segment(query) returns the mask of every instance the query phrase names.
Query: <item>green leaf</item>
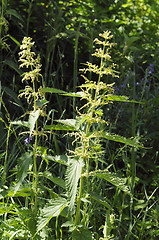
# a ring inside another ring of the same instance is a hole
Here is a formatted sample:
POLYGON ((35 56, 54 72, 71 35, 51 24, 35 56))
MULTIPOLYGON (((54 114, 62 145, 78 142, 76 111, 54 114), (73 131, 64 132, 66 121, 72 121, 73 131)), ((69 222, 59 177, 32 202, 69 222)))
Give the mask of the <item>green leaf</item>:
POLYGON ((15 194, 15 187, 18 187, 16 186, 13 188, 9 189, 7 196, 10 197, 27 197, 31 195, 31 189, 29 188, 24 187, 24 189, 22 186, 22 189, 20 185, 19 187, 19 191, 18 189, 16 192, 15 194))
POLYGON ((88 176, 95 176, 101 179, 101 178, 104 179, 109 182, 113 185, 115 186, 129 195, 131 195, 131 193, 128 187, 125 182, 125 179, 124 179, 120 177, 115 173, 112 173, 107 171, 103 171, 99 170, 99 171, 90 172, 90 175, 88 176))
POLYGON ((24 112, 24 109, 21 102, 18 98, 16 93, 9 88, 7 87, 3 87, 5 88, 2 88, 6 94, 12 98, 15 102, 14 105, 16 102, 16 106, 17 106, 23 109, 24 112))
POLYGON ((83 228, 76 230, 76 229, 73 231, 71 235, 72 239, 73 240, 92 240, 93 238, 92 239, 92 234, 88 229, 84 229, 83 228))
POLYGON ((47 93, 45 92, 51 93, 55 93, 60 94, 65 96, 76 97, 83 97, 83 95, 84 95, 82 91, 78 92, 67 92, 59 89, 46 87, 47 88, 42 88, 41 91, 47 93))
POLYGON ((20 22, 23 22, 23 18, 22 20, 21 15, 19 15, 15 9, 8 9, 6 12, 6 14, 8 14, 12 15, 18 19, 22 21, 20 22))
POLYGON ((90 197, 104 206, 109 209, 112 209, 112 207, 104 198, 100 196, 95 194, 96 193, 89 193, 90 197))
POLYGON ((65 181, 59 177, 53 177, 52 173, 48 172, 50 171, 46 171, 44 172, 39 174, 39 175, 44 177, 48 179, 57 185, 63 188, 64 190, 65 188, 65 181))
POLYGON ((68 194, 69 202, 69 206, 70 210, 72 210, 74 206, 76 196, 77 192, 78 182, 81 176, 82 168, 84 164, 83 163, 83 159, 81 158, 77 160, 76 159, 72 159, 70 160, 67 168, 65 177, 66 181, 66 187, 68 194))
POLYGON ((4 62, 4 63, 13 69, 20 75, 22 75, 22 71, 21 71, 16 63, 10 60, 6 59, 4 62))
POLYGON ((61 124, 56 124, 58 125, 52 124, 51 125, 47 125, 46 124, 45 129, 55 130, 60 131, 75 131, 77 130, 73 127, 61 124))
POLYGON ((14 37, 9 34, 8 37, 9 35, 10 39, 16 43, 19 48, 20 46, 21 45, 19 41, 17 41, 14 37))
POLYGON ((62 93, 62 95, 66 96, 75 97, 80 97, 80 98, 84 96, 84 93, 81 91, 79 92, 66 93, 62 93))
POLYGON ((67 202, 65 198, 57 197, 59 198, 57 198, 50 200, 50 201, 41 212, 40 215, 38 222, 37 232, 38 232, 45 227, 50 220, 54 217, 57 217, 67 205, 67 202))
POLYGON ((42 158, 45 160, 50 160, 54 162, 59 163, 66 166, 68 165, 68 160, 69 158, 65 155, 59 155, 55 156, 47 155, 42 155, 42 158))
POLYGON ((134 100, 128 100, 130 99, 126 96, 115 95, 111 95, 107 97, 107 100, 110 101, 127 102, 128 103, 140 103, 140 104, 142 103, 134 100))
POLYGON ((75 119, 58 120, 55 121, 63 124, 71 129, 76 130, 74 131, 78 131, 81 125, 88 117, 86 116, 81 116, 83 117, 79 117, 75 119))
POLYGON ((37 110, 36 111, 31 113, 29 116, 29 120, 28 121, 30 128, 30 135, 31 135, 35 127, 36 122, 39 117, 40 113, 40 110, 39 109, 37 110))
POLYGON ((76 130, 76 125, 75 127, 76 123, 76 120, 74 119, 68 119, 64 120, 57 120, 55 121, 63 124, 66 125, 66 126, 71 128, 72 129, 76 130))
POLYGON ((30 128, 30 126, 28 122, 27 121, 23 121, 20 120, 16 121, 11 122, 11 124, 16 125, 23 126, 29 128, 30 128))
POLYGON ((45 99, 40 99, 42 100, 37 100, 36 105, 38 106, 36 107, 41 107, 49 103, 50 102, 45 99))
POLYGON ((18 164, 17 168, 18 166, 17 175, 17 182, 15 186, 14 192, 14 196, 15 195, 17 191, 18 191, 20 186, 27 175, 28 174, 27 172, 29 168, 30 162, 31 164, 32 156, 32 152, 25 152, 18 160, 18 164))
POLYGON ((103 133, 98 133, 98 135, 94 134, 92 134, 92 137, 99 137, 107 139, 113 141, 122 143, 136 148, 145 148, 141 145, 137 143, 139 142, 135 139, 128 139, 124 137, 119 135, 113 134, 106 132, 101 132, 103 133))
POLYGON ((45 93, 47 92, 50 93, 56 93, 61 94, 68 93, 62 90, 58 90, 60 89, 45 87, 47 88, 42 88, 41 91, 45 93))

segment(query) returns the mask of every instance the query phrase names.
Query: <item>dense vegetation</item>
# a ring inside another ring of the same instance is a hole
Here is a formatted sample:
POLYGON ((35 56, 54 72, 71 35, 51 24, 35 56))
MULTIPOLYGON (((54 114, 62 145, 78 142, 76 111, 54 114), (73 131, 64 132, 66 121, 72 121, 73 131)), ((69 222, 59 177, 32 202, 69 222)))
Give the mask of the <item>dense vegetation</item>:
POLYGON ((0 239, 7 240, 12 239, 16 240, 25 239, 57 240, 68 239, 76 240, 137 239, 159 239, 159 198, 158 181, 159 174, 158 163, 159 112, 158 108, 159 98, 158 94, 159 86, 158 80, 159 44, 158 40, 159 34, 159 4, 157 0, 70 0, 64 1, 52 0, 27 0, 15 1, 0 0, 0 162, 0 239))

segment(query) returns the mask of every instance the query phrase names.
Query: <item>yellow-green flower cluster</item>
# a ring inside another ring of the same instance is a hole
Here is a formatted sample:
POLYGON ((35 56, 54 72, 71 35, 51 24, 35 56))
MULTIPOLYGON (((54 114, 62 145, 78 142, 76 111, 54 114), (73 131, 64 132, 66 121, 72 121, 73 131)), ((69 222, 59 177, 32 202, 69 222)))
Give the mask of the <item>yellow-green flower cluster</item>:
POLYGON ((30 68, 30 71, 24 73, 24 78, 23 76, 22 82, 26 80, 29 80, 34 81, 34 80, 38 81, 38 77, 42 77, 42 75, 40 73, 41 70, 40 57, 38 54, 37 58, 35 52, 32 52, 31 49, 34 44, 35 43, 30 41, 33 40, 29 37, 24 37, 23 42, 22 40, 22 45, 20 46, 21 52, 19 52, 19 57, 20 55, 19 61, 21 62, 20 67, 20 68, 27 67, 25 68, 30 68))

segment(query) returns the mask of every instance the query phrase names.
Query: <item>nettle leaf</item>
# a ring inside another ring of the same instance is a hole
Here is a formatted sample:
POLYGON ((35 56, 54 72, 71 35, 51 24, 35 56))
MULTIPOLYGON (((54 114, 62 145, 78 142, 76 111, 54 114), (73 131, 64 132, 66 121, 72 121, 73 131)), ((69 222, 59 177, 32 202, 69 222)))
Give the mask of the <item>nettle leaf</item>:
POLYGON ((79 129, 81 125, 88 117, 89 116, 83 116, 81 118, 81 116, 75 119, 58 120, 54 120, 60 124, 55 125, 55 124, 50 125, 46 125, 45 128, 46 129, 54 130, 69 131, 79 131, 79 129))
POLYGON ((42 88, 41 91, 45 93, 48 92, 48 93, 52 93, 63 94, 68 93, 62 90, 58 90, 60 89, 45 87, 47 88, 42 88))
POLYGON ((36 105, 37 103, 37 107, 42 107, 50 102, 45 99, 39 99, 38 101, 37 99, 36 105))
POLYGON ((29 166, 32 160, 32 154, 33 156, 32 152, 26 152, 18 159, 17 172, 17 182, 14 189, 14 195, 15 195, 17 191, 18 191, 20 186, 27 175, 28 173, 29 166))
POLYGON ((19 107, 23 109, 24 112, 24 109, 21 102, 18 98, 16 93, 9 88, 7 87, 2 87, 2 88, 8 96, 10 96, 15 102, 12 103, 19 107))
POLYGON ((66 93, 62 93, 63 96, 76 97, 80 97, 80 98, 84 96, 84 93, 81 91, 79 92, 66 93))
POLYGON ((66 125, 66 126, 71 128, 72 129, 77 130, 76 127, 76 120, 74 119, 68 119, 64 120, 57 120, 55 121, 63 124, 66 125))
POLYGON ((81 158, 77 160, 75 159, 71 159, 67 168, 65 178, 66 182, 65 180, 66 187, 68 194, 69 202, 69 206, 70 210, 72 210, 74 206, 76 196, 77 192, 78 182, 81 176, 82 168, 84 166, 83 159, 81 158))
POLYGON ((57 197, 57 198, 50 200, 50 201, 42 210, 39 217, 37 227, 38 225, 37 229, 37 233, 38 232, 44 228, 49 222, 53 217, 55 217, 59 216, 62 211, 66 206, 67 208, 67 201, 66 199, 61 197, 57 197))
POLYGON ((25 127, 30 128, 30 126, 28 122, 27 121, 23 121, 19 120, 17 121, 12 121, 11 124, 25 127))
POLYGON ((72 239, 73 240, 92 240, 93 239, 92 236, 91 230, 90 232, 88 229, 84 229, 83 228, 76 230, 76 229, 73 231, 71 235, 72 239))
POLYGON ((65 182, 62 178, 58 177, 54 177, 51 172, 47 171, 44 172, 39 174, 39 175, 44 177, 48 179, 57 185, 63 188, 64 190, 65 188, 65 182))
POLYGON ((49 155, 44 155, 43 153, 42 158, 45 160, 50 160, 54 162, 59 163, 66 166, 68 165, 69 157, 68 157, 65 155, 59 155, 55 156, 49 155))
POLYGON ((39 117, 40 113, 40 110, 39 109, 37 110, 36 111, 31 113, 29 116, 29 120, 28 120, 30 131, 30 135, 31 135, 35 127, 36 122, 39 117))
POLYGON ((18 74, 22 75, 22 73, 23 73, 21 69, 19 69, 18 65, 14 62, 11 60, 7 59, 3 62, 11 68, 15 70, 18 74))
POLYGON ((129 195, 131 195, 131 192, 127 185, 126 185, 125 181, 126 180, 120 177, 115 173, 113 173, 106 171, 99 170, 99 171, 90 172, 89 176, 96 176, 96 177, 104 179, 109 182, 113 185, 115 186, 129 195))
POLYGON ((110 101, 126 102, 129 103, 140 103, 140 104, 142 103, 134 100, 128 100, 130 99, 126 96, 116 95, 109 95, 108 97, 107 95, 107 100, 110 101))
POLYGON ((47 125, 46 124, 45 129, 55 130, 60 131, 76 131, 76 129, 74 127, 61 124, 55 124, 57 125, 53 124, 50 124, 52 125, 47 125))
POLYGON ((112 207, 109 202, 108 204, 108 201, 107 201, 102 197, 98 195, 97 195, 94 193, 89 193, 90 197, 101 204, 107 208, 111 210, 112 208, 112 207))
POLYGON ((114 134, 112 134, 108 132, 101 132, 103 133, 99 132, 101 133, 95 134, 93 132, 92 137, 92 138, 97 137, 103 138, 113 141, 122 143, 136 148, 145 148, 145 147, 137 143, 139 142, 135 139, 128 139, 122 136, 114 134))

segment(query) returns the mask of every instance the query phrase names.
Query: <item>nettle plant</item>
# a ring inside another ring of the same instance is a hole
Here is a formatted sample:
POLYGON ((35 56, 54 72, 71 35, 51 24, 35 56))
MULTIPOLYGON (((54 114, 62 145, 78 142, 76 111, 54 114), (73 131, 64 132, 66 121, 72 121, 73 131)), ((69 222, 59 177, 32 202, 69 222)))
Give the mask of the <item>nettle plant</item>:
MULTIPOLYGON (((97 48, 93 56, 98 58, 100 64, 97 65, 87 62, 82 70, 82 76, 85 82, 79 87, 81 90, 75 93, 69 93, 53 88, 44 87, 40 84, 42 77, 40 73, 41 68, 40 57, 30 50, 34 44, 30 37, 25 37, 22 42, 20 56, 21 68, 24 67, 30 70, 25 72, 22 81, 28 83, 25 88, 18 97, 25 97, 30 108, 23 117, 28 116, 28 121, 17 120, 11 123, 28 128, 28 130, 19 134, 28 134, 24 142, 30 146, 18 161, 17 179, 12 197, 15 197, 18 192, 27 181, 26 180, 32 181, 30 203, 25 203, 25 206, 31 207, 31 213, 26 221, 27 225, 25 234, 33 239, 44 239, 48 236, 53 237, 50 233, 50 227, 55 233, 56 239, 71 239, 75 240, 80 239, 96 239, 89 218, 92 197, 91 192, 91 183, 90 179, 98 179, 102 181, 106 181, 115 186, 120 190, 131 196, 132 189, 126 184, 125 180, 120 177, 114 172, 109 171, 110 167, 107 163, 107 168, 99 168, 101 162, 106 163, 103 141, 116 141, 130 146, 136 148, 141 147, 135 139, 127 139, 121 136, 109 133, 109 123, 103 113, 103 107, 116 101, 129 102, 128 97, 114 95, 114 83, 106 83, 101 80, 105 76, 113 78, 119 76, 115 70, 115 65, 111 59, 110 51, 115 44, 110 42, 112 37, 111 32, 107 31, 99 35, 101 39, 95 39, 95 43, 102 47, 97 48), (56 120, 56 124, 48 125, 42 124, 42 118, 45 118, 46 124, 48 117, 46 111, 48 101, 45 98, 45 93, 53 93, 75 98, 81 98, 83 106, 77 109, 77 115, 75 119, 56 120), (40 146, 40 139, 42 135, 47 138, 47 134, 56 130, 65 131, 72 139, 72 147, 68 150, 66 155, 61 155, 55 156, 47 154, 48 146, 40 146), (62 195, 58 192, 47 197, 43 196, 43 199, 46 203, 44 208, 38 195, 42 196, 40 192, 40 182, 43 175, 63 189, 62 195), (41 168, 41 164, 37 164, 37 158, 48 163, 53 161, 57 164, 62 165, 66 168, 64 179, 53 177, 53 173, 41 168), (87 73, 95 74, 95 81, 91 80, 87 77, 87 73), (56 218, 56 226, 52 226, 51 218, 56 218), (63 224, 57 228, 59 216, 63 224), (33 219, 34 224, 27 224, 33 219), (68 227, 68 237, 64 236, 66 233, 68 227)), ((107 200, 103 199, 105 208, 105 223, 103 230, 104 239, 110 238, 113 227, 113 210, 107 200)), ((95 185, 92 190, 95 191, 95 185)), ((98 197, 94 198, 98 201, 98 197)), ((14 233, 17 238, 18 235, 14 233)))
MULTIPOLYGON (((136 148, 140 147, 136 140, 131 139, 127 139, 121 136, 109 133, 109 121, 104 119, 103 108, 104 107, 109 104, 113 104, 114 101, 129 102, 128 98, 124 96, 118 96, 114 95, 114 83, 109 84, 102 81, 103 76, 114 78, 119 76, 115 70, 115 65, 111 59, 110 50, 116 44, 109 42, 112 38, 111 32, 107 31, 99 35, 101 40, 97 39, 94 40, 97 45, 101 45, 101 48, 97 48, 93 56, 99 58, 99 65, 97 65, 87 62, 84 69, 82 69, 82 76, 85 81, 85 83, 80 86, 81 91, 74 93, 69 93, 52 88, 43 88, 42 92, 58 93, 64 96, 76 98, 74 97, 79 97, 84 103, 80 109, 77 109, 77 115, 75 119, 55 120, 59 123, 46 126, 46 130, 66 130, 68 135, 72 137, 73 150, 69 149, 66 155, 56 156, 42 155, 42 158, 46 159, 50 159, 63 165, 67 166, 65 176, 65 197, 58 196, 58 197, 50 201, 40 213, 37 232, 45 227, 53 216, 59 218, 59 215, 66 217, 67 221, 63 223, 60 230, 62 240, 62 230, 65 226, 69 228, 70 235, 70 239, 93 239, 95 235, 89 230, 89 212, 91 204, 91 183, 90 178, 97 178, 101 180, 105 180, 131 196, 131 191, 132 189, 127 186, 124 179, 120 178, 116 173, 109 171, 110 166, 103 170, 99 168, 100 162, 107 162, 104 158, 105 153, 103 146, 103 140, 109 140, 119 142, 130 146, 136 148), (95 75, 96 82, 91 80, 86 76, 87 72, 95 75)), ((112 213, 113 211, 105 199, 105 205, 107 205, 108 209, 107 213, 105 214, 106 218, 103 228, 104 239, 111 237, 111 231, 113 228, 112 213)))

